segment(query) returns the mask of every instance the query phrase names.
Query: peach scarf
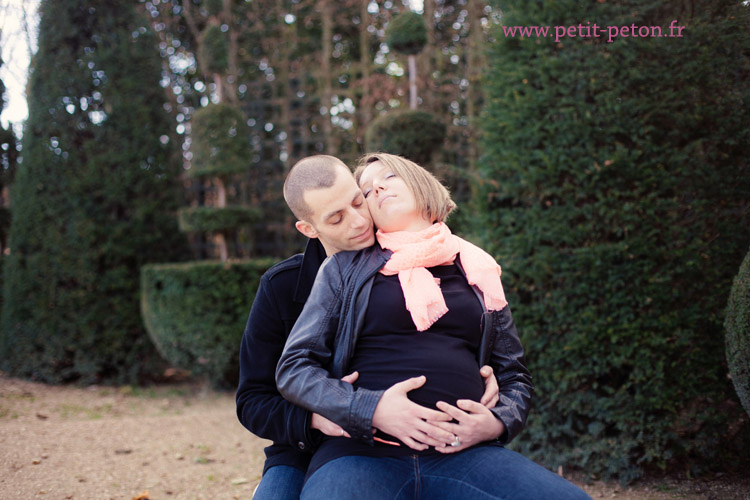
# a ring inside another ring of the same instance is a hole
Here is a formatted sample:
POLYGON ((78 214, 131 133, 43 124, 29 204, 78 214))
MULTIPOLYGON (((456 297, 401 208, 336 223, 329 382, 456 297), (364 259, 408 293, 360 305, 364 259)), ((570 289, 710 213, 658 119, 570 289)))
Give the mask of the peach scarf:
POLYGON ((422 231, 416 232, 402 231, 386 233, 379 230, 376 234, 378 241, 382 247, 393 251, 392 256, 380 272, 385 275, 398 275, 405 299, 406 307, 419 331, 426 330, 448 311, 439 283, 426 268, 454 263, 456 255, 460 255, 460 262, 465 272, 470 285, 475 285, 482 291, 486 310, 499 310, 507 305, 500 277, 501 269, 492 256, 469 242, 452 234, 449 228, 443 223, 439 222, 422 231))

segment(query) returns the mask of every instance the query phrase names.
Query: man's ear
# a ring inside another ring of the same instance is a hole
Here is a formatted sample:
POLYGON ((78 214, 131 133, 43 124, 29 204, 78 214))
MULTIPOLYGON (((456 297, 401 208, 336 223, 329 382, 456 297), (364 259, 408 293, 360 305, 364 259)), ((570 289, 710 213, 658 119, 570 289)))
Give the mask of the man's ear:
POLYGON ((308 221, 298 220, 295 224, 296 229, 305 236, 309 238, 318 238, 318 232, 308 221))

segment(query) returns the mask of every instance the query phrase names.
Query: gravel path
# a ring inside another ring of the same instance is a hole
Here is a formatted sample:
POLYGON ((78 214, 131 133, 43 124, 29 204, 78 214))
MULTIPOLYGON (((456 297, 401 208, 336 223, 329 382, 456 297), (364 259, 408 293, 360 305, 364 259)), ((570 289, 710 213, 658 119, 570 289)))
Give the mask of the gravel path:
MULTIPOLYGON (((235 416, 233 395, 213 392, 198 384, 184 383, 145 389, 97 387, 84 388, 49 386, 9 378, 0 373, 0 500, 28 500, 32 499, 145 500, 250 499, 262 471, 264 441, 253 436, 240 425, 235 416)), ((657 480, 623 489, 616 485, 597 483, 582 486, 594 498, 616 498, 622 500, 750 500, 750 478, 732 480, 720 478, 710 482, 657 480)))

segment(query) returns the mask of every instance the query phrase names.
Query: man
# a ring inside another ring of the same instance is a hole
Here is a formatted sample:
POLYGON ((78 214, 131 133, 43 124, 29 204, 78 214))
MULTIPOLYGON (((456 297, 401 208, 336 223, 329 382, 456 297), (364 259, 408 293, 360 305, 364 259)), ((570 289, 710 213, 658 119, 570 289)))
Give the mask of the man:
MULTIPOLYGON (((341 427, 316 414, 295 406, 283 399, 276 389, 275 370, 286 340, 309 295, 319 267, 326 256, 345 250, 359 250, 375 244, 372 222, 361 192, 347 166, 333 156, 318 155, 303 159, 292 168, 284 186, 285 198, 297 220, 295 228, 310 239, 304 253, 296 255, 274 266, 262 277, 243 336, 240 354, 240 380, 236 397, 238 419, 247 429, 260 437, 272 440, 273 444, 267 448, 262 480, 255 494, 254 499, 298 499, 311 455, 323 434, 334 436, 347 435, 341 427)), ((407 398, 407 393, 424 383, 423 379, 409 379, 393 386, 381 403, 383 412, 408 425, 424 425, 424 421, 434 416, 436 411, 416 405, 407 398)), ((486 391, 481 401, 485 406, 494 406, 498 397, 497 383, 490 367, 482 367, 481 374, 485 377, 486 391)), ((433 445, 450 442, 454 436, 432 424, 424 444, 433 445)), ((342 379, 350 383, 356 380, 357 374, 352 374, 342 379)))

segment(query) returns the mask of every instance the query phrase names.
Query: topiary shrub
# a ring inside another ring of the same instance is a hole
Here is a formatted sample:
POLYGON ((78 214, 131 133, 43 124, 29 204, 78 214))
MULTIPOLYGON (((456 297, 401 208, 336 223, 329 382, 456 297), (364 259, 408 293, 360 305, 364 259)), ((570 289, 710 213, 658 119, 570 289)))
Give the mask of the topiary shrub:
POLYGON ((210 73, 224 73, 228 67, 228 38, 227 33, 223 32, 220 26, 213 24, 207 27, 203 32, 203 41, 200 47, 200 55, 201 59, 206 65, 206 70, 210 73))
POLYGON ((441 149, 446 133, 446 126, 433 115, 424 111, 406 110, 394 110, 380 116, 371 123, 365 135, 366 147, 368 151, 376 151, 401 155, 421 165, 429 164, 435 151, 441 149))
POLYGON ((192 134, 193 140, 191 150, 193 155, 189 172, 190 176, 223 176, 246 171, 249 167, 250 150, 249 141, 250 133, 243 115, 239 109, 229 104, 219 103, 206 106, 195 111, 191 120, 192 134))
POLYGON ((239 347, 244 328, 261 276, 275 261, 271 259, 258 259, 240 262, 226 263, 208 261, 173 264, 157 264, 145 266, 141 273, 141 314, 149 335, 162 356, 174 366, 188 370, 194 375, 206 377, 216 388, 236 388, 239 371, 239 347))
POLYGON ((398 14, 389 24, 386 33, 386 42, 390 48, 398 52, 409 55, 414 55, 420 52, 427 42, 427 34, 422 15, 411 11, 398 14))
POLYGON ((725 340, 726 346, 726 358, 734 387, 746 412, 750 415, 750 251, 743 261, 733 284, 728 303, 725 322, 726 336, 725 340))
POLYGON ((179 212, 179 227, 182 232, 215 231, 220 231, 228 229, 233 229, 243 226, 248 226, 261 219, 262 213, 260 209, 253 207, 232 206, 219 208, 213 207, 200 206, 181 209, 179 212))

